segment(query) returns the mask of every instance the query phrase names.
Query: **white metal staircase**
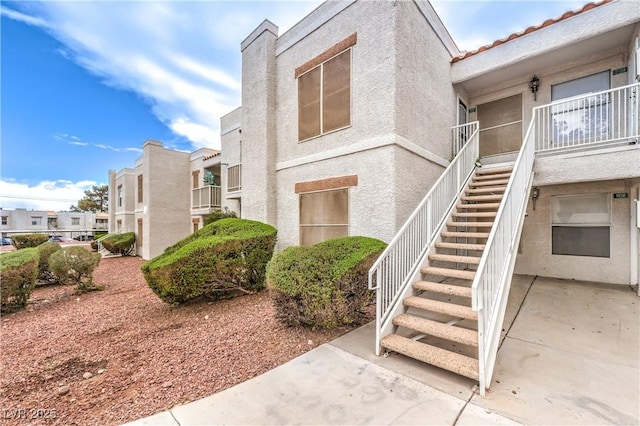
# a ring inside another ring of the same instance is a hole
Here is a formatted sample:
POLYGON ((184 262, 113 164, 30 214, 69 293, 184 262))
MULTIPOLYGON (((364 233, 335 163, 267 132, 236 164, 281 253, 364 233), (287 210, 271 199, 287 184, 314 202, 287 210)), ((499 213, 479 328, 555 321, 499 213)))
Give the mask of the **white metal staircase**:
POLYGON ((420 267, 421 279, 410 284, 415 294, 404 298, 403 304, 407 311, 393 318, 392 322, 395 327, 395 332, 384 337, 380 345, 387 350, 397 352, 475 380, 479 380, 478 349, 478 313, 471 308, 472 285, 479 263, 512 171, 512 165, 505 167, 478 167, 460 199, 440 236, 440 241, 436 242, 427 257, 427 266, 420 267))
POLYGON ((481 395, 490 384, 504 312, 533 173, 534 144, 531 126, 517 159, 513 164, 491 167, 482 165, 476 161, 479 155, 478 122, 467 124, 461 133, 460 126, 453 128, 454 137, 464 133, 465 142, 452 162, 369 271, 369 287, 377 290, 376 354, 380 355, 383 349, 393 351, 479 381, 481 395))

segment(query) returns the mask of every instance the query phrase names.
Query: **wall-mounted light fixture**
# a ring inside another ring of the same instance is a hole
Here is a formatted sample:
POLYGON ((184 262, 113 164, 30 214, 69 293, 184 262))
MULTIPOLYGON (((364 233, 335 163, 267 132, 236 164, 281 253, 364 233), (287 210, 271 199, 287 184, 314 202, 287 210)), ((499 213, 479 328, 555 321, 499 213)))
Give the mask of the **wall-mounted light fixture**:
POLYGON ((531 197, 533 205, 533 210, 535 211, 536 202, 540 195, 540 191, 538 187, 533 187, 532 190, 531 197))
POLYGON ((538 77, 534 74, 532 78, 529 83, 529 86, 531 90, 534 95, 534 101, 537 101, 537 97, 536 94, 538 90, 540 85, 540 81, 538 77))

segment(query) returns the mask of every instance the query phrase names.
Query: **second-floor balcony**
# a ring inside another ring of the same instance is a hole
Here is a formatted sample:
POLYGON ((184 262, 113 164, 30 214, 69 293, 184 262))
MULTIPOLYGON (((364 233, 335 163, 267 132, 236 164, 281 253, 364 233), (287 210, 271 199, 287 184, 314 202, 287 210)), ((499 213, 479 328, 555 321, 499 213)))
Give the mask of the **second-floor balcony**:
POLYGON ((191 208, 195 210, 200 209, 221 208, 221 186, 209 185, 201 187, 192 189, 192 201, 191 208))
POLYGON ((230 192, 238 191, 242 189, 241 170, 242 164, 237 164, 227 168, 227 191, 230 192))

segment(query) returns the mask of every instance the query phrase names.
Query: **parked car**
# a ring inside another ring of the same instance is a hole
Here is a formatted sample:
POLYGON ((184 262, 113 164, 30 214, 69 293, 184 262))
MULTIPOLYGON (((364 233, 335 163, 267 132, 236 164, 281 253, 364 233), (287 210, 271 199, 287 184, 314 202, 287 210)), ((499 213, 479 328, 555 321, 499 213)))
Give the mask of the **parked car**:
POLYGON ((75 237, 74 236, 74 240, 79 241, 91 241, 94 239, 93 235, 80 235, 75 237))
POLYGON ((54 242, 63 243, 73 242, 74 240, 70 238, 66 237, 58 236, 51 236, 49 239, 50 242, 54 242))
POLYGON ((7 245, 11 245, 12 244, 12 240, 10 238, 6 237, 2 237, 1 245, 3 246, 7 245))

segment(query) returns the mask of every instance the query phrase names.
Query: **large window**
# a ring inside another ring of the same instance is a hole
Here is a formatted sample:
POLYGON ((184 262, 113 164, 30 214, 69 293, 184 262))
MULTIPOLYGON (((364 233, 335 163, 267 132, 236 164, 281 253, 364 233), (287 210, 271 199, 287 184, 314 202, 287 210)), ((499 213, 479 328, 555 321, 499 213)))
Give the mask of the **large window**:
POLYGON ((122 207, 122 202, 123 190, 122 185, 119 185, 117 188, 117 205, 118 207, 122 207))
POLYGON ((552 254, 557 255, 589 256, 610 258, 610 231, 611 219, 609 194, 601 193, 599 194, 592 194, 561 196, 555 196, 551 198, 552 216, 552 254))
POLYGON ((71 225, 76 225, 76 226, 80 225, 80 218, 78 217, 72 217, 71 220, 71 225))
POLYGON ((349 226, 348 222, 349 212, 349 191, 347 187, 341 189, 304 193, 299 194, 300 210, 300 244, 304 246, 312 245, 329 239, 341 237, 349 235, 349 226))
POLYGON ((1 224, 4 225, 8 225, 8 216, 2 216, 2 220, 1 224))
POLYGON ((308 71, 298 77, 298 140, 302 141, 329 132, 350 126, 351 94, 350 84, 351 78, 351 49, 347 49, 308 71))
POLYGON ((31 225, 34 226, 38 226, 42 225, 42 217, 38 216, 32 216, 31 219, 31 225))
POLYGON ((553 142, 562 142, 571 140, 600 138, 608 135, 610 126, 610 98, 608 93, 599 94, 572 101, 569 98, 587 94, 610 90, 610 71, 606 71, 551 86, 552 96, 552 102, 567 98, 567 101, 553 105, 551 109, 553 128, 553 142))

